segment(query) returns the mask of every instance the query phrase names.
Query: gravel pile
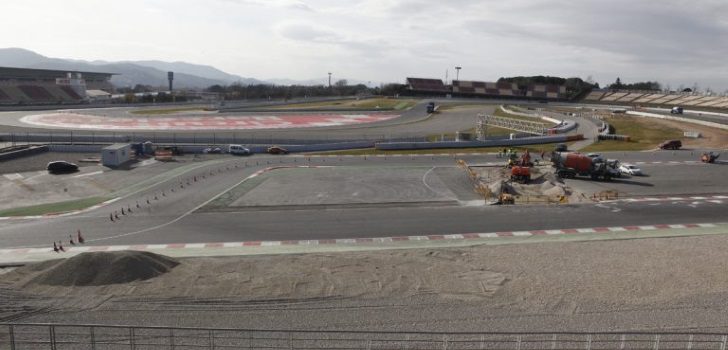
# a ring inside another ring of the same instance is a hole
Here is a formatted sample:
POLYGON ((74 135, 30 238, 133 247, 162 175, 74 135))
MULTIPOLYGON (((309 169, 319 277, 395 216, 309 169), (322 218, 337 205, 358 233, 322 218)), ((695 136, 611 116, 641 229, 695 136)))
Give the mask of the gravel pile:
MULTIPOLYGON (((81 254, 59 262, 39 271, 28 283, 33 284, 59 286, 98 286, 123 283, 154 278, 168 272, 180 263, 169 257, 147 252, 129 251, 121 251, 117 252, 90 252, 81 254)), ((31 265, 22 268, 37 269, 31 265)))

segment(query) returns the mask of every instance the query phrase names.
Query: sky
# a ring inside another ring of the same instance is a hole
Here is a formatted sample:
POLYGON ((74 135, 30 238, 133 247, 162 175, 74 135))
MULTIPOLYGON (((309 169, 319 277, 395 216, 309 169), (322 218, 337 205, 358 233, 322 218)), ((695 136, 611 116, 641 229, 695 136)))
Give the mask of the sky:
POLYGON ((728 0, 377 0, 199 0, 195 1, 147 0, 100 1, 84 0, 2 0, 3 19, 0 23, 0 47, 22 47, 50 57, 92 60, 166 60, 211 65, 230 73, 253 78, 325 79, 331 71, 334 80, 344 78, 376 82, 404 82, 405 77, 454 78, 456 65, 462 67, 459 73, 460 80, 494 81, 503 76, 532 75, 591 78, 602 85, 613 83, 619 76, 623 82, 656 81, 675 90, 681 86, 724 92, 728 89, 728 0))

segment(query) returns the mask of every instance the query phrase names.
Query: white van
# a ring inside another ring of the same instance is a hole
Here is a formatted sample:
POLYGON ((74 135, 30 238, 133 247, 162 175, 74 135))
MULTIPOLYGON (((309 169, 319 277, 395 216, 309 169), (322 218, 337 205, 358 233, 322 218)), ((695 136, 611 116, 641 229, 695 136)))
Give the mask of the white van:
POLYGON ((252 155, 251 150, 241 145, 236 145, 230 144, 229 147, 228 151, 230 154, 237 155, 252 155))

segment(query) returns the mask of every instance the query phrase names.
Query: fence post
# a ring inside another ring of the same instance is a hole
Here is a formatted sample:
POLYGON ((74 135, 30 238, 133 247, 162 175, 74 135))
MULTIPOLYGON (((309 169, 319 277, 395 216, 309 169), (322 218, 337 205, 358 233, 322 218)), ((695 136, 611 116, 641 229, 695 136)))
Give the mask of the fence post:
POLYGON ((587 338, 586 350, 591 350, 592 336, 593 335, 589 334, 588 333, 587 338))
POLYGON ((130 348, 131 350, 135 350, 135 332, 133 327, 130 327, 129 330, 130 344, 130 348))
POLYGON ((10 346, 10 350, 15 350, 15 344, 14 331, 14 327, 13 325, 9 325, 9 334, 10 346))
POLYGON ((210 349, 214 350, 215 348, 214 334, 214 330, 210 329, 212 330, 209 330, 209 345, 210 349))
POLYGON ((654 346, 654 350, 659 350, 660 335, 658 333, 656 336, 655 334, 654 346))
POLYGON ((688 341, 687 350, 692 350, 693 342, 693 334, 690 334, 688 341))
POLYGON ((552 336, 552 344, 551 349, 554 350, 556 349, 556 346, 557 336, 558 335, 554 334, 552 336))
MULTIPOLYGON (((96 350, 95 335, 95 329, 92 325, 90 328, 90 336, 91 346, 92 350, 96 350)), ((79 234, 80 236, 80 233, 79 234)))
POLYGON ((728 336, 724 335, 722 337, 721 350, 726 350, 726 345, 728 338, 728 336))
POLYGON ((169 339, 170 349, 174 350, 175 348, 174 331, 171 327, 169 330, 169 339))
POLYGON ((50 340, 51 350, 56 350, 55 330, 55 329, 54 325, 50 325, 49 328, 49 336, 50 340))

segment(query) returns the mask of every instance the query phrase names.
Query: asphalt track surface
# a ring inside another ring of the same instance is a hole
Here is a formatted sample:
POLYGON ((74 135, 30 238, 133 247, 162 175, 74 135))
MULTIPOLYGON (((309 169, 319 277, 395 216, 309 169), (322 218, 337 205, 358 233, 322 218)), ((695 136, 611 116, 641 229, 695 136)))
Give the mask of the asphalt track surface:
MULTIPOLYGON (((361 157, 311 157, 310 163, 304 156, 255 156, 248 158, 231 157, 229 161, 200 167, 188 173, 157 184, 106 206, 76 215, 41 219, 13 219, 0 221, 0 248, 35 247, 49 246, 53 241, 65 240, 80 228, 91 245, 131 245, 138 244, 236 242, 243 241, 348 238, 441 234, 613 226, 699 223, 724 221, 728 206, 727 201, 670 201, 658 203, 642 202, 618 202, 602 204, 580 204, 553 206, 489 206, 433 205, 425 203, 411 206, 388 205, 364 207, 331 206, 327 207, 271 208, 217 212, 199 209, 212 200, 255 173, 270 167, 310 165, 317 166, 454 166, 455 159, 449 156, 361 157), (112 222, 108 216, 115 211, 120 214, 121 208, 132 208, 133 213, 112 222)), ((723 175, 727 165, 694 163, 696 156, 690 151, 676 152, 644 152, 605 154, 608 158, 618 158, 623 161, 656 163, 647 168, 654 176, 618 180, 618 185, 633 189, 634 195, 725 194, 728 182, 723 175), (658 178, 659 171, 661 184, 656 188, 650 183, 658 178), (697 172, 701 178, 685 181, 697 172), (650 192, 641 191, 654 188, 664 189, 650 192)), ((470 163, 498 161, 495 155, 459 156, 470 163)))
MULTIPOLYGON (((277 139, 297 139, 304 140, 308 139, 321 140, 382 139, 420 137, 471 129, 475 126, 476 117, 471 111, 458 113, 438 114, 427 115, 426 110, 426 102, 422 101, 410 109, 401 113, 399 117, 387 120, 369 123, 351 125, 303 128, 247 130, 209 130, 187 131, 183 130, 165 131, 142 131, 136 130, 127 132, 128 134, 152 136, 156 134, 169 133, 194 135, 201 138, 214 135, 254 140, 277 139)), ((34 112, 0 112, 0 132, 13 133, 64 133, 104 135, 121 134, 123 130, 106 131, 88 130, 79 131, 71 129, 41 127, 25 124, 19 120, 24 116, 33 114, 56 113, 56 111, 34 112)), ((128 108, 109 108, 107 109, 82 110, 78 113, 89 113, 113 116, 129 116, 128 112, 134 109, 128 108)), ((254 112, 235 112, 235 115, 265 115, 266 113, 254 112)), ((492 113, 497 106, 483 107, 482 113, 492 113)), ((274 115, 290 114, 294 112, 269 112, 274 115)), ((480 104, 498 103, 491 101, 476 101, 480 104)), ((363 112, 353 111, 345 114, 358 114, 363 112)), ((315 114, 321 114, 321 112, 311 112, 315 114)))

